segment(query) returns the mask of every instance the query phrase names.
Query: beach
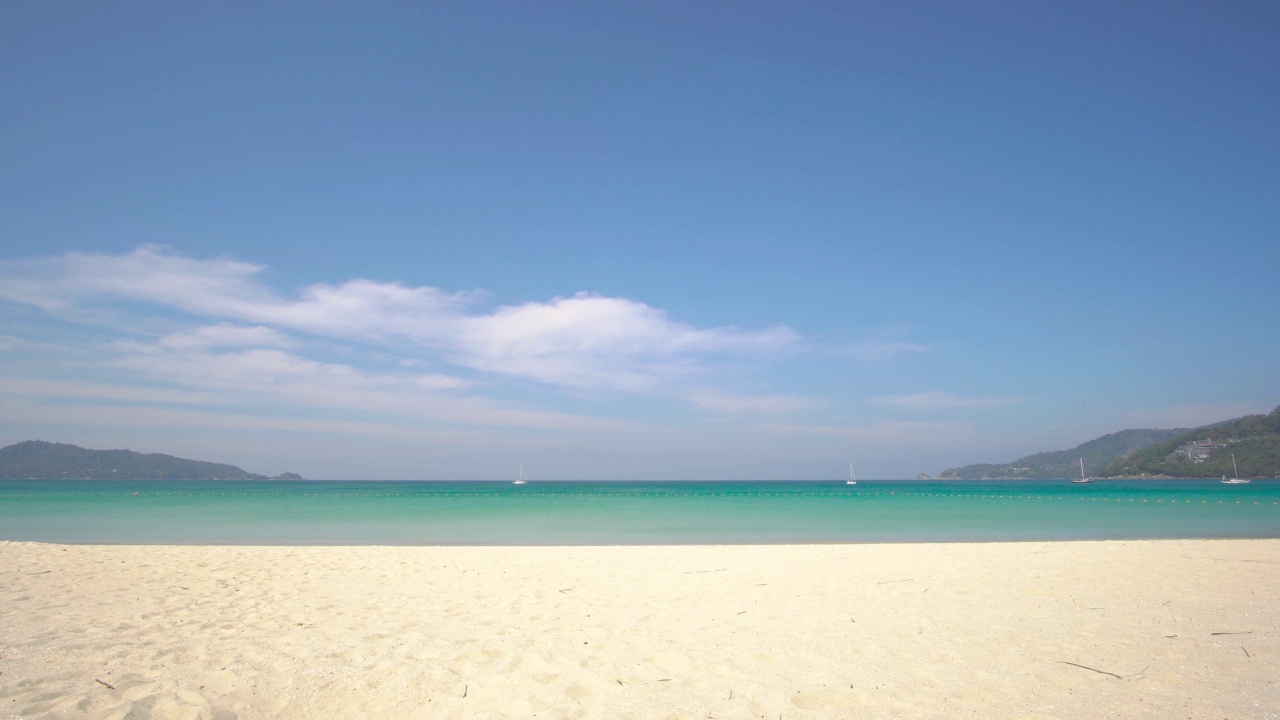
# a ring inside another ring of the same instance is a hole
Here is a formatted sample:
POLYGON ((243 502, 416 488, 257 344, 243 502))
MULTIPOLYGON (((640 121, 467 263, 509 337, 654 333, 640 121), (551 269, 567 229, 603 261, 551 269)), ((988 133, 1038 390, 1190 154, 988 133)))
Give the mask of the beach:
POLYGON ((1280 539, 984 543, 514 547, 323 547, 0 544, 0 717, 87 718, 717 718, 1280 718, 1280 539))

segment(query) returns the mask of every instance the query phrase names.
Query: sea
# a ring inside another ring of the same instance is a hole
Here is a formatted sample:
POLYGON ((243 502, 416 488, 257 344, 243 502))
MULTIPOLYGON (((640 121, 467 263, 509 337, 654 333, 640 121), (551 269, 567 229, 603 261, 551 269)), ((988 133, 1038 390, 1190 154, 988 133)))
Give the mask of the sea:
POLYGON ((1038 541, 1185 538, 1280 538, 1280 480, 1256 480, 1246 485, 1225 485, 1215 480, 1100 480, 1088 485, 1059 481, 860 481, 856 486, 839 482, 549 482, 309 481, 0 480, 0 540, 90 544, 331 545, 624 545, 1038 541))

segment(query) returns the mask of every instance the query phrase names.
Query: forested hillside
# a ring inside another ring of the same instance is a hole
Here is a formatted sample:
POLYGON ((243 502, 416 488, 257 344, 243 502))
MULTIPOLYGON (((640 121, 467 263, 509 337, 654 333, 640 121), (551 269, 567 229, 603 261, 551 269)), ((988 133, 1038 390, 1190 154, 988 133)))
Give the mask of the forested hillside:
POLYGON ((1079 459, 1084 458, 1087 473, 1092 474, 1099 469, 1143 449, 1189 432, 1184 429, 1135 429, 1109 434, 1067 450, 1040 453, 1002 464, 978 464, 945 470, 938 476, 943 479, 983 479, 1006 478, 1046 479, 1079 476, 1079 459))
MULTIPOLYGON (((265 476, 251 473, 231 465, 184 459, 158 453, 144 454, 126 450, 90 450, 73 445, 32 440, 0 448, 0 479, 166 479, 221 480, 242 480, 269 479, 265 476)), ((286 473, 278 479, 301 479, 296 474, 286 473)))
POLYGON ((1280 406, 1268 414, 1248 416, 1187 432, 1112 463, 1099 473, 1111 476, 1217 477, 1233 475, 1232 454, 1242 478, 1280 477, 1280 406))

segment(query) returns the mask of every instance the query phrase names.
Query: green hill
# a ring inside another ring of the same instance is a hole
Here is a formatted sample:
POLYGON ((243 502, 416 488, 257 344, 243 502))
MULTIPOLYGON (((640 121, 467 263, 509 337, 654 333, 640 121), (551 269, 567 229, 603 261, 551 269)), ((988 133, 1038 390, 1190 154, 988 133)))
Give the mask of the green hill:
MULTIPOLYGON (((158 453, 144 454, 126 450, 90 450, 73 445, 32 440, 0 448, 0 478, 7 479, 178 479, 201 480, 266 480, 267 476, 250 473, 231 465, 184 459, 158 453)), ((302 479, 294 473, 285 473, 276 479, 302 479)))
POLYGON ((1236 460, 1241 478, 1280 477, 1280 406, 1267 415, 1252 415, 1186 432, 1114 462, 1100 471, 1099 475, 1127 477, 1210 477, 1229 476, 1233 475, 1232 454, 1236 460))
POLYGON ((1051 479, 1079 476, 1079 461, 1083 457, 1088 472, 1093 475, 1096 470, 1151 446, 1182 435, 1191 431, 1185 429, 1132 429, 1109 434, 1087 442, 1068 450, 1037 453, 1006 464, 978 464, 945 470, 937 477, 944 479, 1051 479))

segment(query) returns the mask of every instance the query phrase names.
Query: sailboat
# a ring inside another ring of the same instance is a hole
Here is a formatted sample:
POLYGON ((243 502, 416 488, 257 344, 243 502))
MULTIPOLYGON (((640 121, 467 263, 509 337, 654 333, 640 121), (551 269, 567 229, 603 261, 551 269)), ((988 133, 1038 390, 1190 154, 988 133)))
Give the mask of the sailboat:
POLYGON ((852 463, 850 463, 849 466, 850 474, 850 478, 846 482, 847 485, 857 485, 856 475, 852 463))
POLYGON ((1229 479, 1223 476, 1220 483, 1227 484, 1250 484, 1250 479, 1241 479, 1238 475, 1238 468, 1234 454, 1232 454, 1233 468, 1233 478, 1229 479))
POLYGON ((517 479, 511 483, 517 485, 522 485, 527 483, 527 479, 523 468, 523 464, 519 465, 518 475, 517 479))
POLYGON ((1082 484, 1091 483, 1094 481, 1085 475, 1083 461, 1080 457, 1080 462, 1081 476, 1071 481, 1074 484, 1082 484))

